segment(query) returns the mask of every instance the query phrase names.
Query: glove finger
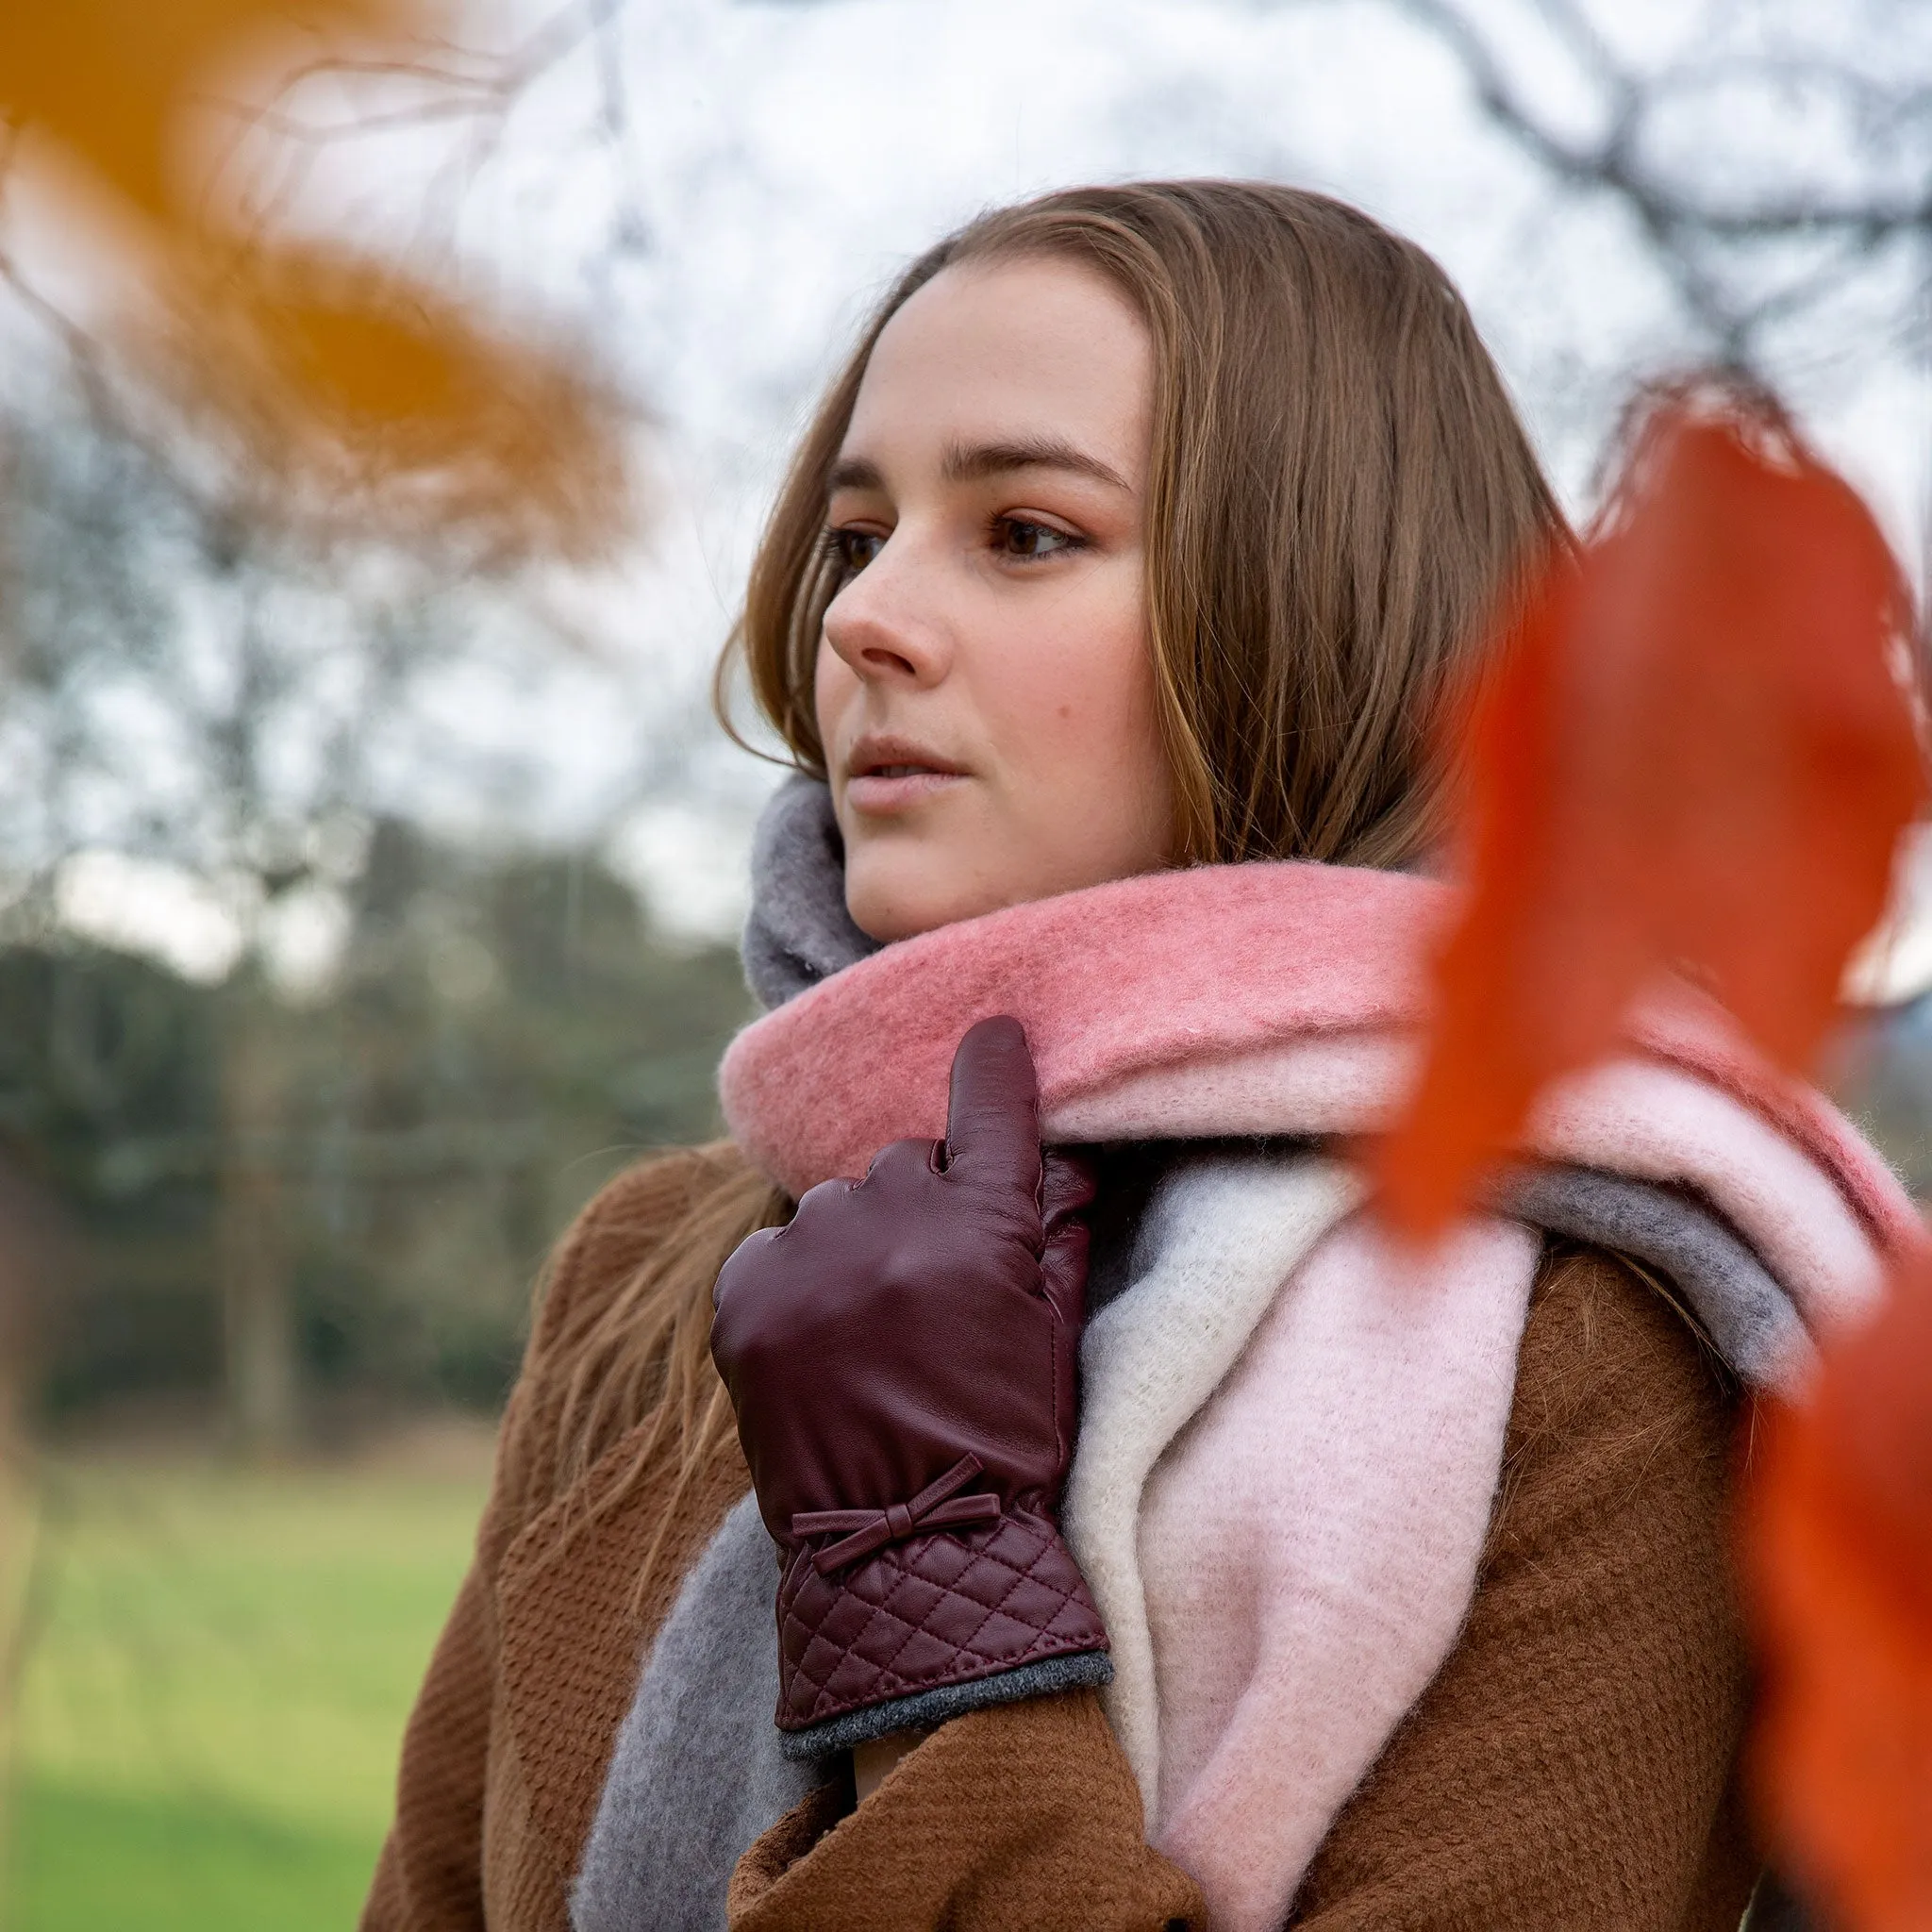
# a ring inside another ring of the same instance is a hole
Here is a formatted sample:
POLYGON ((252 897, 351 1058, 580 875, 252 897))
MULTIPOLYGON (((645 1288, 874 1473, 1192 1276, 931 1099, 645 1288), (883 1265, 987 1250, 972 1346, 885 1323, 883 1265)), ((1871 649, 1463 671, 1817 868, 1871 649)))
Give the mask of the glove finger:
POLYGON ((1091 1204, 1097 1190, 1097 1177, 1091 1162, 1082 1155, 1052 1150, 1043 1154, 1041 1190, 1042 1226, 1049 1240, 1061 1221, 1079 1213, 1091 1204))
POLYGON ((1093 1199, 1096 1184, 1091 1167, 1079 1158, 1051 1152, 1043 1157, 1042 1198, 1044 1236, 1041 1265, 1043 1292, 1061 1322, 1076 1334, 1084 1317, 1090 1233, 1079 1214, 1093 1199))
POLYGON ((1030 1199, 1038 1194, 1041 1173, 1037 1077, 1024 1027, 1008 1015, 979 1021, 964 1034, 953 1062, 946 1142, 947 1172, 991 1190, 1012 1190, 1030 1199))
POLYGON ((712 1302, 714 1311, 721 1307, 734 1281, 742 1279, 748 1269, 757 1266, 755 1257, 783 1230, 779 1228, 766 1228, 754 1231, 744 1239, 727 1258, 713 1284, 712 1302))
POLYGON ((928 1186, 939 1158, 940 1143, 917 1140, 904 1140, 884 1146, 873 1156, 863 1182, 857 1184, 874 1191, 900 1195, 924 1184, 928 1186))

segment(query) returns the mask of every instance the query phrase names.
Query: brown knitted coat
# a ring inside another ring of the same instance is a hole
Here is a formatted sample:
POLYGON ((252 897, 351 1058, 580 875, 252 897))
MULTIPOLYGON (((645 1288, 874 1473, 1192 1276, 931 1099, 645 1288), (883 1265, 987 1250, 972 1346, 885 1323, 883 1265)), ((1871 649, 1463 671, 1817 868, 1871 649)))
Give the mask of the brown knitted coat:
MULTIPOLYGON (((1745 1668, 1727 1578, 1727 1477, 1736 1400, 1689 1328, 1655 1290, 1610 1256, 1583 1252, 1545 1264, 1533 1296, 1507 1444, 1504 1482, 1469 1623, 1442 1670, 1337 1822, 1306 1880, 1291 1923, 1312 1932, 1389 1928, 1735 1932, 1756 1869, 1736 1802, 1733 1770, 1745 1703, 1745 1668)), ((559 1528, 606 1491, 632 1458, 622 1440, 574 1487, 559 1480, 554 1449, 559 1390, 546 1349, 570 1314, 616 1288, 685 1204, 702 1162, 685 1154, 633 1167, 587 1208, 561 1248, 504 1430, 475 1559, 436 1652, 405 1738, 395 1818, 362 1920, 364 1932, 565 1932, 569 1888, 647 1644, 686 1570, 749 1482, 734 1445, 720 1455, 667 1525, 662 1477, 644 1480, 558 1557, 559 1528), (668 1543, 653 1587, 634 1602, 641 1556, 662 1525, 668 1543)), ((1143 1843, 1139 1792, 1092 1692, 974 1712, 940 1728, 856 1811, 848 1789, 827 1788, 774 1826, 741 1860, 728 1899, 732 1932, 1010 1932, 1022 1927, 1158 1928, 1205 1924, 1192 1882, 1143 1843)))

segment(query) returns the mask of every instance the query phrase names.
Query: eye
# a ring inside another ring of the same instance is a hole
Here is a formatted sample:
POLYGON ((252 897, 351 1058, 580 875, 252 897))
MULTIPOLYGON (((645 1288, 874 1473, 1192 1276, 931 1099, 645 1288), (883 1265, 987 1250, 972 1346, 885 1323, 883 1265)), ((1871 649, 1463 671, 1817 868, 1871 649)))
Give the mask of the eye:
POLYGON ((1051 526, 1022 518, 1001 517, 994 520, 993 537, 994 546, 1003 556, 1021 560, 1034 560, 1066 553, 1084 546, 1082 540, 1051 526))
POLYGON ((824 534, 824 543, 825 554, 841 575, 846 577, 854 576, 876 557, 887 540, 884 536, 876 532, 852 528, 830 528, 824 534))

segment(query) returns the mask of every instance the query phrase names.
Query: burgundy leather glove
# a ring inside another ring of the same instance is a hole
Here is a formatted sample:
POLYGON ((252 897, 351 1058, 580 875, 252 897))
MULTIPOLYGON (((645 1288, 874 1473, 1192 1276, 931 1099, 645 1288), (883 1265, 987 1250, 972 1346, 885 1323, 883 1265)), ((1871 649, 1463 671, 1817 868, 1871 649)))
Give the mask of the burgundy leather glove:
POLYGON ((790 1225, 751 1235, 733 1254, 716 1283, 711 1351, 731 1397, 763 1520, 780 1553, 778 1724, 788 1756, 810 1757, 996 1702, 1108 1679, 1105 1628, 1058 1524, 1058 1505, 1074 1442, 1077 1344, 1084 1305, 1091 1174, 1074 1159, 1041 1153, 1034 1066, 1019 1022, 996 1017, 969 1029, 954 1061, 946 1141, 896 1142, 878 1153, 863 1181, 831 1180, 806 1192, 790 1225))

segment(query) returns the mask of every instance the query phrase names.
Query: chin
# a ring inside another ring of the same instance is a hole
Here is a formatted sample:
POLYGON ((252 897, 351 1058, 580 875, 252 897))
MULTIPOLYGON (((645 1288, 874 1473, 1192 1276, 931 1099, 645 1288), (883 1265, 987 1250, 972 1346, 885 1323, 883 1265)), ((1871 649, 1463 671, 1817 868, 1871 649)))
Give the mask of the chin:
POLYGON ((935 876, 945 870, 941 861, 908 865, 895 856, 895 863, 880 864, 848 856, 846 904, 854 921, 868 937, 884 943, 910 938, 994 909, 1008 902, 1002 897, 941 889, 935 876))

